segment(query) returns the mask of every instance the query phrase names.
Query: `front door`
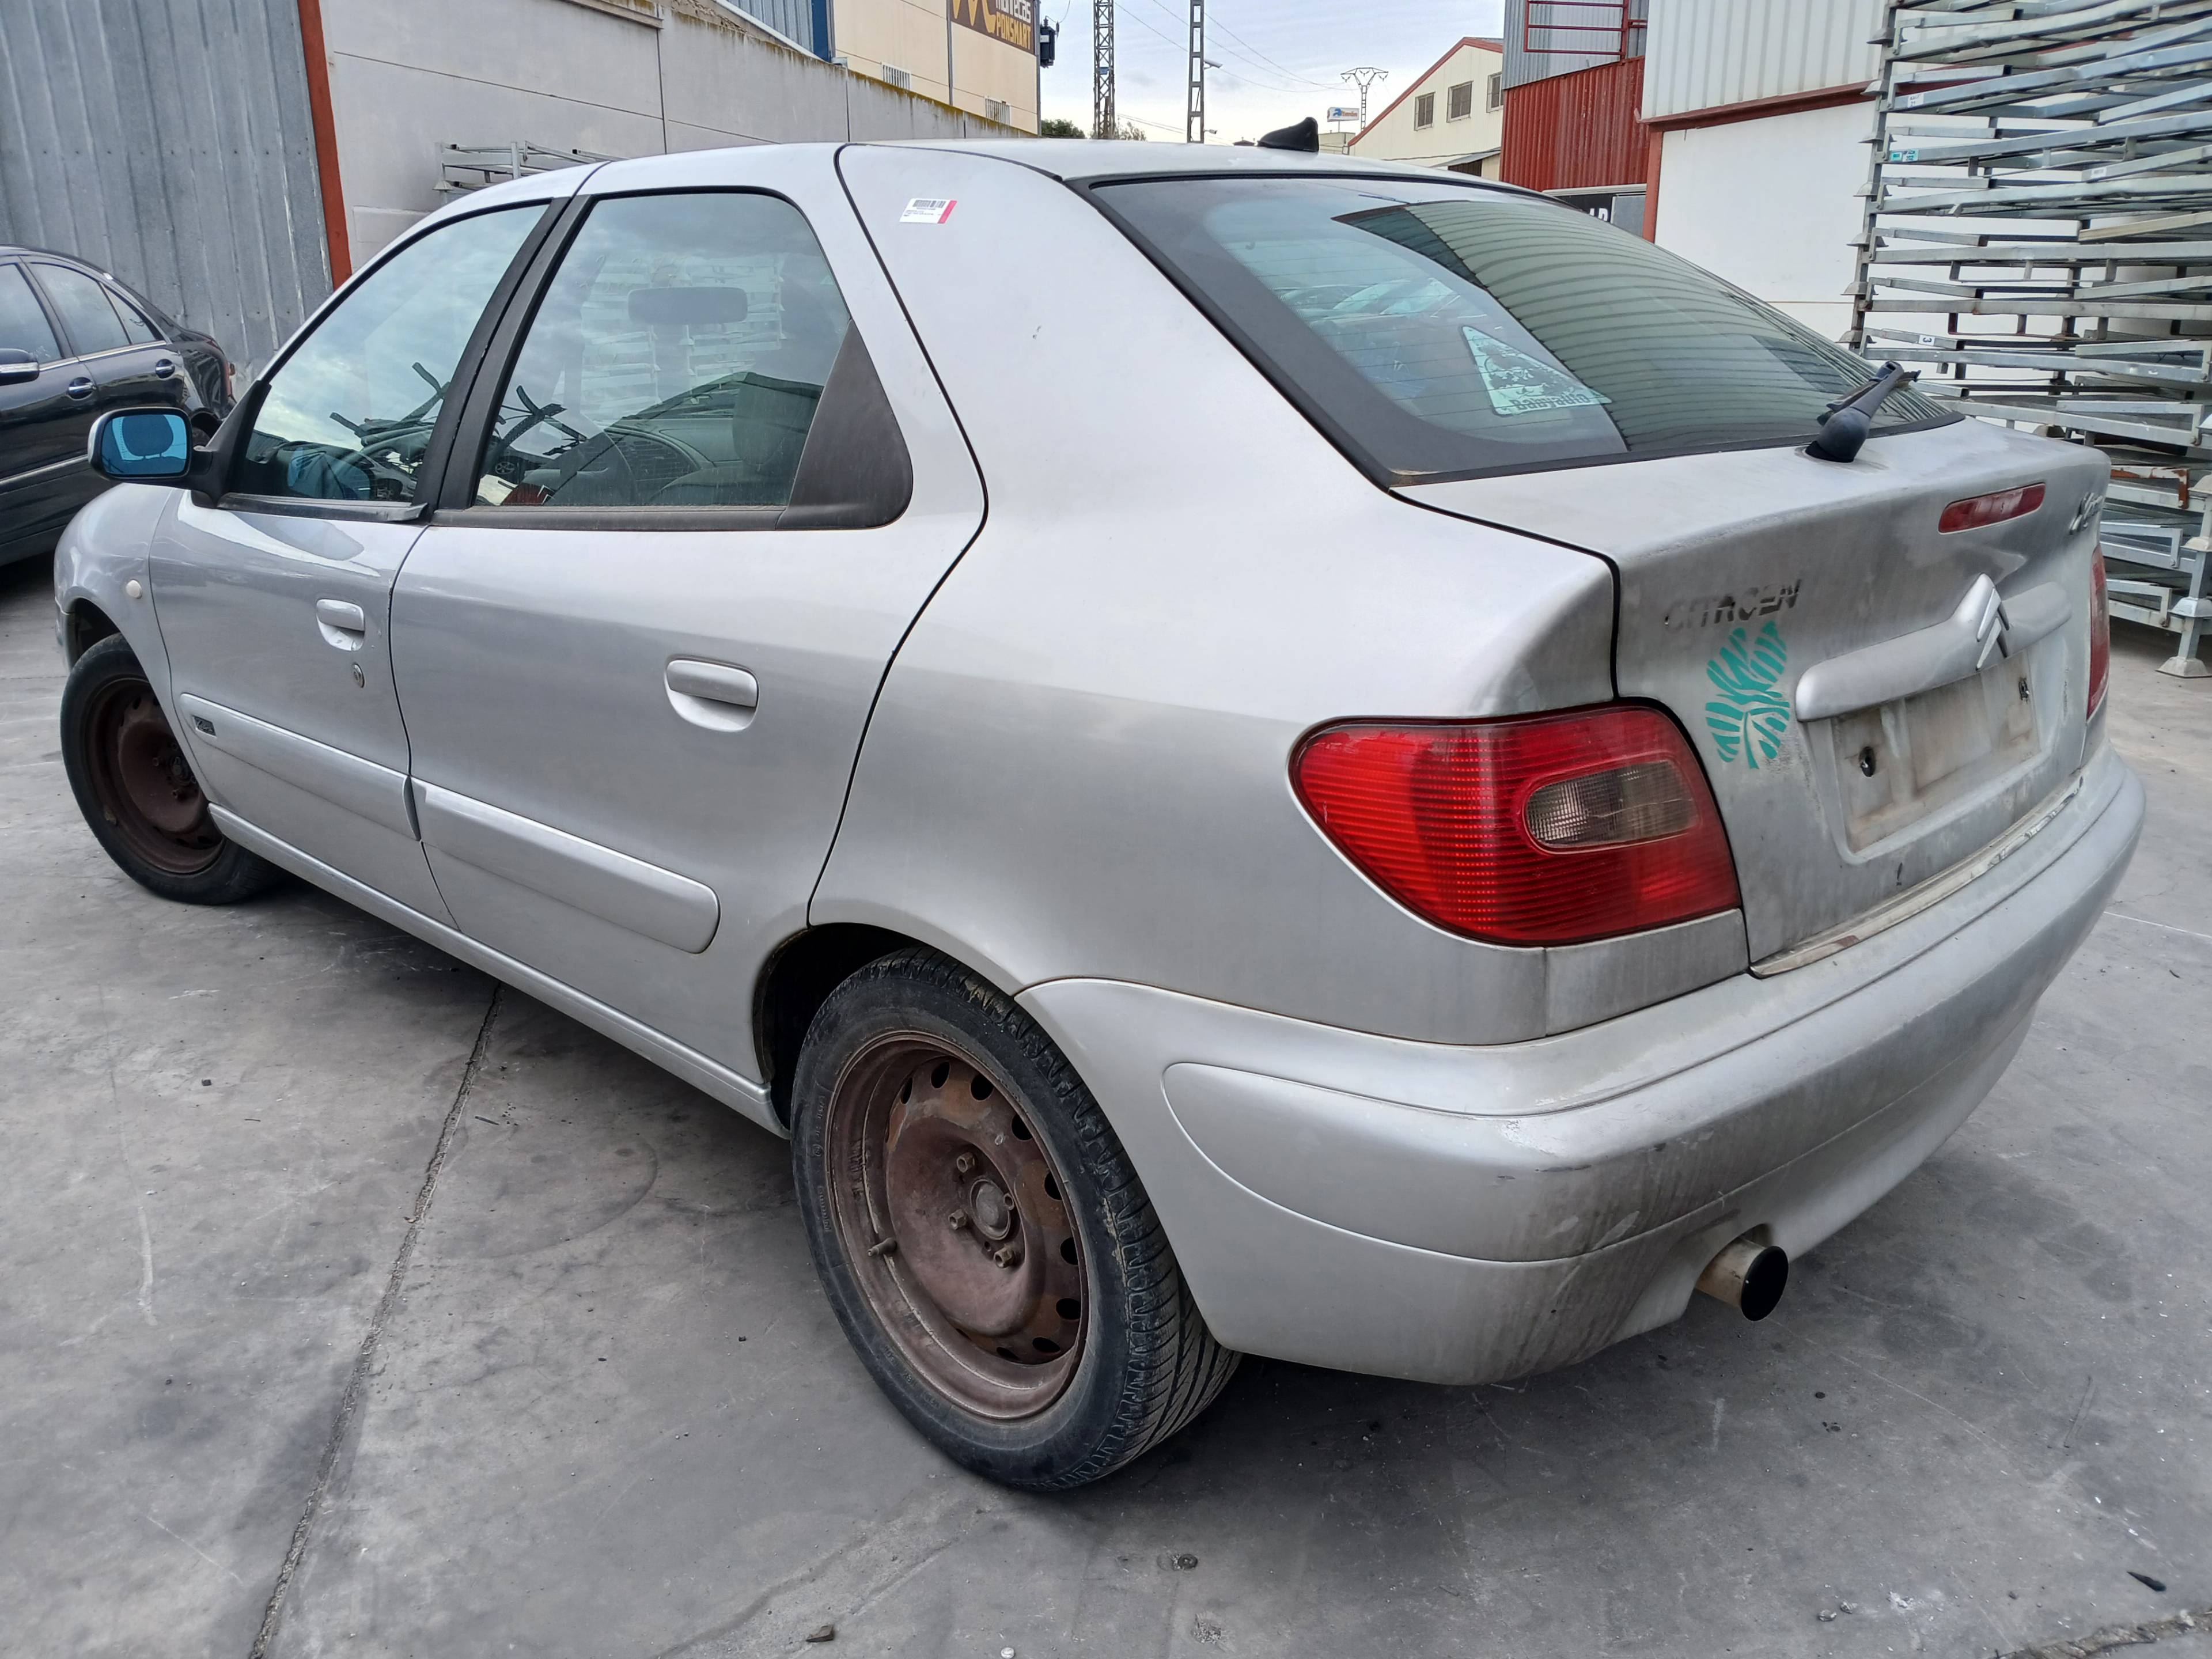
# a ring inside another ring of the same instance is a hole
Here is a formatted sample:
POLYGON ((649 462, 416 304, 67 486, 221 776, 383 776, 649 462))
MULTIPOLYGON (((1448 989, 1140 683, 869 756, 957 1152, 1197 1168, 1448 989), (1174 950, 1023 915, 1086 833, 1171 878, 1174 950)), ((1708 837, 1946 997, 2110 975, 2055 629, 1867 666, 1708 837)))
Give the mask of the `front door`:
POLYGON ((922 356, 836 182, 829 153, 762 151, 609 164, 591 177, 588 204, 529 319, 495 339, 449 469, 441 511, 402 570, 392 612, 395 664, 413 742, 416 805, 430 863, 459 927, 484 942, 751 1078, 750 1000, 761 963, 799 928, 831 842, 869 709, 898 640, 981 521, 981 483, 922 356))
POLYGON ((89 430, 97 406, 97 384, 65 345, 20 263, 0 260, 0 347, 26 352, 39 364, 35 377, 0 386, 0 557, 15 547, 27 550, 48 544, 100 483, 85 462, 89 430))
POLYGON ((388 632, 392 580, 421 531, 425 467, 445 391, 501 282, 547 210, 541 201, 448 221, 398 250, 355 285, 257 389, 227 491, 215 507, 183 500, 153 547, 150 571, 155 611, 171 662, 176 706, 171 713, 210 799, 221 811, 427 915, 447 916, 420 848, 406 792, 408 738, 392 678, 388 632))

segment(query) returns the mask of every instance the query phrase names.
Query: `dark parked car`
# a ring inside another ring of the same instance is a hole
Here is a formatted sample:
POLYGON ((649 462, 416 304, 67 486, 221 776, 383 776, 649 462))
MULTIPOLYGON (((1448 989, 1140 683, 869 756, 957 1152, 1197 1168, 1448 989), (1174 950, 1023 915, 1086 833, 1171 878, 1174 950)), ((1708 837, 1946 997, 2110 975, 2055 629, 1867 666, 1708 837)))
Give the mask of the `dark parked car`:
POLYGON ((76 509, 107 485, 87 465, 86 445, 92 423, 103 410, 165 404, 182 410, 204 434, 211 434, 232 403, 232 366, 215 338, 182 325, 112 277, 75 258, 36 250, 0 245, 0 563, 48 552, 76 509))

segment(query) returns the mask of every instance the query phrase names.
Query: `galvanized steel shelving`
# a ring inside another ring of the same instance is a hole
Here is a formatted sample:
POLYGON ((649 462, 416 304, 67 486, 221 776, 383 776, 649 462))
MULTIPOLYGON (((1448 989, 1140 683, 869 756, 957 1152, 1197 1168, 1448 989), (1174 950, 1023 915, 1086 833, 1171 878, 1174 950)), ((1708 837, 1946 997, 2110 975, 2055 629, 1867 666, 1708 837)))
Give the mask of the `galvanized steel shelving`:
POLYGON ((2212 0, 1893 0, 1886 9, 1883 58, 1854 311, 1853 341, 1869 355, 1922 366, 1921 390, 1956 400, 1973 412, 2098 444, 2114 467, 2103 530, 2114 612, 2179 635, 2168 673, 2206 676, 2198 643, 2212 623, 2205 576, 2212 543, 2212 0))

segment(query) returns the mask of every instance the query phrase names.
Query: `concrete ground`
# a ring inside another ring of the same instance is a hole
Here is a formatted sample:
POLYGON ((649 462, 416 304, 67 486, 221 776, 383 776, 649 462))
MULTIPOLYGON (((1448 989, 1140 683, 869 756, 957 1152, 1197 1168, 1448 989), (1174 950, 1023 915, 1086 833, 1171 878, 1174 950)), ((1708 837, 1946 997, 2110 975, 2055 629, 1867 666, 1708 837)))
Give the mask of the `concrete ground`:
POLYGON ((2046 1000, 2027 1048, 1986 1105, 1919 1174, 1796 1270, 1784 1308, 1760 1327, 1702 1300, 1680 1323, 1525 1385, 1454 1390, 1251 1362, 1195 1430, 1115 1478, 1067 1498, 1016 1497, 957 1472, 912 1436, 861 1372, 813 1283, 781 1143, 573 1023, 302 885, 227 911, 164 904, 119 876, 79 822, 54 745, 60 666, 42 566, 0 571, 0 1649, 28 1655, 726 1656, 787 1653, 828 1622, 838 1652, 900 1656, 1052 1655, 1988 1655, 2145 1620, 2185 1653, 2212 1651, 2176 1614, 2212 1603, 2212 686, 2155 676, 2161 641, 2124 627, 2115 651, 2114 736, 2149 788, 2151 823, 2118 900, 2046 1000))

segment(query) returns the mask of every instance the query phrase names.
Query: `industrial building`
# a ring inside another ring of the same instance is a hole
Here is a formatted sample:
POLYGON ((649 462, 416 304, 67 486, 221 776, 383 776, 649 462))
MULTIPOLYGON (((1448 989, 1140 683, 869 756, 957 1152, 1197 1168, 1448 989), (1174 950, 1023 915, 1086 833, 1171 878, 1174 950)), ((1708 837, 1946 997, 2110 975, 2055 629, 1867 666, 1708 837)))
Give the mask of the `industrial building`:
POLYGON ((1863 183, 1875 106, 1869 88, 1880 68, 1882 0, 1802 0, 1785 8, 1759 0, 1508 0, 1505 48, 1503 177, 1595 211, 1722 276, 1833 339, 1849 331, 1863 183))
POLYGON ((1035 133, 1039 128, 1041 102, 1038 0, 835 0, 830 25, 835 58, 854 71, 1023 131, 1035 133))
POLYGON ((1497 40, 1466 36, 1456 42, 1348 141, 1347 152, 1364 159, 1436 167, 1488 178, 1499 177, 1504 112, 1504 42, 1497 40))
POLYGON ((258 368, 339 281, 419 218, 459 193, 505 176, 591 160, 766 142, 1014 136, 1036 128, 1035 26, 1025 52, 1008 21, 1031 0, 935 0, 938 82, 910 89, 833 60, 840 27, 908 3, 902 0, 10 0, 0 8, 0 105, 13 113, 0 158, 0 240, 64 250, 101 266, 224 343, 242 372, 258 368))

